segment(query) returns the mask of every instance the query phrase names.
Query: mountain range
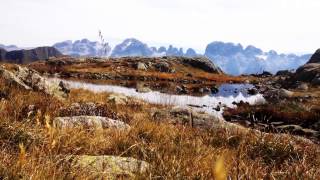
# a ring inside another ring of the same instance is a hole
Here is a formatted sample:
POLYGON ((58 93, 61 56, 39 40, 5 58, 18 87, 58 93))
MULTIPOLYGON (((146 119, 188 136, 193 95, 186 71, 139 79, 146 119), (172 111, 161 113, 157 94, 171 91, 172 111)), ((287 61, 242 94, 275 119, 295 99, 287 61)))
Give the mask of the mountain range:
MULTIPOLYGON (((307 62, 310 58, 311 54, 300 55, 279 53, 273 50, 266 52, 256 47, 251 45, 244 47, 240 44, 220 42, 221 41, 215 41, 207 45, 204 54, 197 53, 194 49, 189 48, 185 51, 181 48, 170 45, 167 47, 162 46, 160 47, 151 47, 147 44, 133 38, 129 38, 118 44, 112 48, 109 44, 102 44, 96 41, 92 41, 85 39, 74 41, 69 40, 57 43, 52 45, 63 54, 77 57, 84 56, 99 56, 97 57, 106 56, 116 57, 131 56, 145 56, 149 57, 156 56, 185 56, 189 57, 202 56, 206 56, 217 65, 225 72, 232 75, 249 74, 257 74, 266 71, 273 73, 275 73, 280 70, 294 70, 307 62)), ((0 45, 3 48, 7 50, 17 48, 16 46, 8 46, 0 45)))

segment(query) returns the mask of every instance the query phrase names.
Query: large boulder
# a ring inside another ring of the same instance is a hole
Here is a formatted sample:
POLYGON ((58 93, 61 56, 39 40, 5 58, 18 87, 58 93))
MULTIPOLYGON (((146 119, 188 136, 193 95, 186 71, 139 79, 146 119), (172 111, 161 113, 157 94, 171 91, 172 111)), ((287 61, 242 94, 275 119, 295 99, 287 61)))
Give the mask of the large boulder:
POLYGON ((320 77, 320 63, 309 63, 297 69, 295 76, 294 76, 297 81, 310 82, 315 85, 320 85, 319 81, 318 80, 320 77))
POLYGON ((192 67, 200 69, 205 71, 211 73, 223 74, 223 71, 211 61, 208 58, 204 57, 194 57, 192 58, 185 57, 177 59, 180 60, 183 64, 192 66, 192 67))
POLYGON ((73 116, 71 117, 56 117, 53 121, 53 125, 54 127, 59 129, 70 128, 80 127, 90 129, 94 128, 95 129, 101 129, 112 128, 122 130, 129 129, 130 127, 129 125, 121 121, 115 120, 109 118, 97 116, 73 116))
POLYGON ((298 68, 294 76, 294 80, 299 81, 308 82, 314 85, 320 85, 320 49, 318 49, 312 56, 308 62, 308 63, 298 68))
POLYGON ((80 168, 89 172, 91 176, 102 177, 106 177, 107 179, 130 178, 134 178, 136 174, 141 174, 146 173, 150 166, 147 162, 128 157, 108 156, 96 156, 82 155, 77 156, 70 156, 65 159, 75 168, 80 168))
POLYGON ((224 120, 208 114, 206 113, 197 112, 190 109, 176 107, 168 109, 155 109, 151 110, 151 114, 155 121, 164 121, 166 120, 173 124, 178 124, 191 126, 196 128, 205 129, 211 129, 228 128, 232 128, 236 126, 238 126, 237 125, 229 123, 224 120))
POLYGON ((57 81, 49 80, 41 76, 37 71, 26 68, 27 67, 16 66, 15 71, 12 72, 7 70, 4 68, 0 68, 0 74, 5 80, 15 84, 25 89, 29 90, 33 90, 45 92, 45 93, 56 97, 60 99, 63 99, 67 97, 70 91, 69 90, 62 81, 57 81))

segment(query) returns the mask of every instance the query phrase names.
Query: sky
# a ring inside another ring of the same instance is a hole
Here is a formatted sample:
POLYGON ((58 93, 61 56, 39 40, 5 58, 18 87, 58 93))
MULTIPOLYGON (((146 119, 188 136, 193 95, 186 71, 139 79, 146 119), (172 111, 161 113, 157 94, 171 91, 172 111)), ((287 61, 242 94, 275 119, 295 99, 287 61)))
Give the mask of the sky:
POLYGON ((0 16, 0 44, 13 44, 23 47, 33 47, 53 44, 60 41, 87 38, 91 40, 98 40, 98 33, 100 29, 107 40, 118 41, 126 38, 133 37, 152 45, 166 45, 171 44, 181 47, 191 47, 200 51, 204 51, 207 44, 214 41, 219 41, 239 43, 245 46, 253 45, 267 51, 272 49, 282 52, 302 53, 306 52, 311 53, 320 47, 320 27, 319 18, 320 0, 315 0, 0 0, 1 7, 0 16))

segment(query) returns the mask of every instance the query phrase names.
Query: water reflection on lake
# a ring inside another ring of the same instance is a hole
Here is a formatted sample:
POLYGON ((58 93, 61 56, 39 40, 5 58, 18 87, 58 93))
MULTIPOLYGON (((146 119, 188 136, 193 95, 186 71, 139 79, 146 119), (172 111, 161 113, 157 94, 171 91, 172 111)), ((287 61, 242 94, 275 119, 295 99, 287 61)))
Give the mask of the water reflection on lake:
POLYGON ((218 93, 212 95, 208 95, 201 97, 192 96, 188 95, 174 95, 163 93, 156 91, 145 93, 141 93, 137 92, 135 88, 128 88, 119 86, 109 85, 100 85, 96 84, 73 81, 64 80, 53 78, 49 81, 62 81, 71 88, 76 89, 82 89, 89 90, 96 93, 105 92, 114 93, 118 93, 123 94, 129 97, 132 97, 143 100, 147 102, 157 104, 178 106, 184 108, 190 108, 196 111, 202 111, 208 113, 217 117, 222 118, 223 107, 235 107, 234 102, 238 102, 243 101, 252 104, 263 103, 266 101, 261 94, 253 95, 249 95, 246 91, 254 86, 247 84, 225 84, 220 87, 218 93), (217 107, 219 107, 220 111, 216 111, 217 107))

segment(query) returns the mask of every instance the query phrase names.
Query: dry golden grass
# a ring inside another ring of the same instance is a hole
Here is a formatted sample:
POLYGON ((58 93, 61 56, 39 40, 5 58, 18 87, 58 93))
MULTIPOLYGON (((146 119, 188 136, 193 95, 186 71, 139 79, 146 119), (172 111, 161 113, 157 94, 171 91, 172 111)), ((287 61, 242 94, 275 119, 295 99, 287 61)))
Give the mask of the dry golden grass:
POLYGON ((117 106, 106 103, 107 94, 94 94, 88 91, 76 90, 71 91, 70 97, 64 103, 42 93, 25 91, 12 86, 4 85, 4 81, 0 81, 0 91, 9 91, 8 96, 1 107, 0 116, 0 179, 88 179, 86 169, 75 169, 62 161, 67 155, 112 155, 128 157, 132 157, 149 162, 152 168, 145 174, 141 174, 136 178, 145 179, 214 179, 223 179, 227 176, 233 179, 314 179, 320 178, 320 146, 307 142, 297 140, 291 136, 282 137, 269 134, 258 135, 252 132, 230 132, 224 129, 212 130, 201 130, 179 125, 174 125, 163 122, 155 122, 149 113, 149 108, 158 106, 147 104, 140 104, 133 101, 125 106, 117 106), (128 132, 122 131, 108 130, 90 131, 82 129, 69 129, 61 131, 53 128, 51 124, 52 119, 59 114, 60 108, 66 107, 75 102, 90 102, 99 103, 128 123, 132 127, 128 132), (26 108, 30 105, 35 105, 37 112, 34 117, 27 118, 26 108))

